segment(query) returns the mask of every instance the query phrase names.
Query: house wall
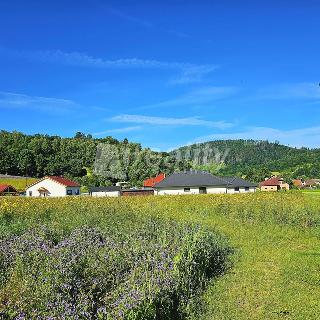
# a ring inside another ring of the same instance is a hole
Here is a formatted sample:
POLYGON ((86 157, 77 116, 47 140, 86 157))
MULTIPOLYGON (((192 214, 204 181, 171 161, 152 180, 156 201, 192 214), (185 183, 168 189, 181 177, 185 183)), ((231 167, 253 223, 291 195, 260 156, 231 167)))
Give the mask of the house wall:
MULTIPOLYGON (((182 195, 195 194, 199 194, 199 187, 192 187, 191 186, 190 191, 186 192, 184 191, 184 187, 178 187, 180 188, 156 189, 158 190, 154 193, 157 195, 182 195)), ((207 194, 221 194, 226 193, 226 188, 224 187, 207 187, 207 194)))
POLYGON ((207 187, 207 194, 225 194, 226 192, 226 187, 207 187))
POLYGON ((260 189, 262 191, 269 192, 273 192, 278 191, 278 186, 261 186, 260 189))
POLYGON ((239 191, 235 191, 235 188, 228 188, 228 194, 246 193, 249 193, 256 192, 256 188, 254 187, 250 187, 249 190, 245 191, 247 190, 243 187, 240 187, 239 191))
POLYGON ((66 187, 50 179, 45 179, 26 189, 26 196, 28 197, 30 196, 29 192, 31 191, 32 193, 31 197, 39 197, 40 195, 38 189, 42 187, 46 189, 50 192, 49 196, 52 197, 62 197, 67 196, 67 190, 71 190, 72 191, 72 195, 76 195, 77 190, 78 191, 80 195, 80 188, 78 187, 66 187))
POLYGON ((281 189, 289 190, 290 188, 289 184, 285 183, 282 183, 280 186, 281 189))
POLYGON ((119 197, 120 195, 120 191, 101 191, 99 192, 91 192, 91 196, 96 197, 119 197))
MULTIPOLYGON (((155 193, 157 195, 182 195, 195 194, 199 194, 199 187, 194 187, 190 188, 190 191, 186 192, 185 193, 184 188, 178 188, 158 189, 157 189, 155 193)), ((245 188, 240 188, 240 190, 235 192, 234 188, 228 188, 228 192, 226 187, 207 187, 207 194, 224 194, 228 193, 228 194, 242 193, 255 192, 256 188, 253 187, 249 188, 249 191, 246 191, 245 188)))
POLYGON ((68 196, 67 191, 70 190, 72 191, 72 195, 74 196, 76 195, 80 195, 80 187, 65 187, 66 191, 65 195, 67 196, 67 194, 68 196))

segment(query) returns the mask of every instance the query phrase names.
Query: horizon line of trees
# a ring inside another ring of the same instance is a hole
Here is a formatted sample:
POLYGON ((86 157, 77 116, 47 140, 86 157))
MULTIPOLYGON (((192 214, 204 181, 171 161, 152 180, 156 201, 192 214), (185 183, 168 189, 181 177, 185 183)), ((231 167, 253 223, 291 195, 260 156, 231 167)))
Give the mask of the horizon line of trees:
POLYGON ((148 148, 143 148, 139 143, 131 143, 126 139, 120 141, 112 137, 101 138, 97 139, 78 131, 73 138, 63 138, 59 136, 53 136, 41 134, 27 135, 17 131, 11 132, 0 130, 0 173, 20 176, 41 177, 48 175, 63 175, 72 178, 85 185, 99 186, 112 184, 120 180, 126 179, 130 183, 134 185, 141 185, 143 180, 153 175, 163 172, 168 174, 176 170, 182 170, 189 167, 187 163, 176 159, 167 153, 161 152, 155 152, 148 148), (99 173, 95 169, 97 157, 97 149, 99 145, 103 145, 108 146, 109 154, 105 154, 104 158, 100 164, 103 168, 99 173), (107 159, 116 153, 118 155, 117 164, 116 166, 107 159))
POLYGON ((141 186, 143 180, 156 175, 161 172, 168 174, 177 171, 193 168, 209 171, 214 174, 223 176, 234 175, 240 176, 254 182, 260 182, 277 171, 287 182, 297 178, 306 179, 320 177, 320 149, 297 149, 266 141, 242 140, 223 140, 203 143, 199 150, 199 145, 187 146, 168 153, 164 152, 155 152, 148 148, 142 148, 141 144, 129 142, 126 138, 122 142, 112 137, 101 138, 98 139, 78 131, 73 138, 67 138, 42 134, 28 135, 15 131, 11 132, 0 130, 0 173, 14 175, 36 177, 41 177, 47 175, 63 175, 72 178, 85 185, 99 186, 113 184, 118 181, 126 180, 132 185, 141 186), (101 145, 105 147, 99 149, 101 145))

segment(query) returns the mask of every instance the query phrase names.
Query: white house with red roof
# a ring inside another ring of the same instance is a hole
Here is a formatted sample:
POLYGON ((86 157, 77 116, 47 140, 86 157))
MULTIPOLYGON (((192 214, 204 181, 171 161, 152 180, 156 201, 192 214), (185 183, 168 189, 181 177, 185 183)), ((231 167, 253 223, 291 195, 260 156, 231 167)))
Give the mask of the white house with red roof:
POLYGON ((80 195, 80 185, 72 180, 59 176, 46 176, 27 187, 26 192, 26 197, 56 197, 75 196, 80 195))

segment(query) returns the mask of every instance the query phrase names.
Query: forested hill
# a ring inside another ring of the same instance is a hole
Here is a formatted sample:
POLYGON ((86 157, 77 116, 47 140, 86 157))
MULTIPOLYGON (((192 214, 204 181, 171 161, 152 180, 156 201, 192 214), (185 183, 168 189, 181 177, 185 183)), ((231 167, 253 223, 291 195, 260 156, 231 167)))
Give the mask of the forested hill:
POLYGON ((225 174, 236 174, 245 176, 254 181, 258 181, 265 176, 269 175, 273 172, 279 172, 289 180, 292 178, 306 177, 304 178, 320 177, 320 149, 294 148, 282 145, 277 142, 273 143, 266 141, 244 140, 217 140, 183 147, 172 151, 171 154, 180 160, 186 160, 192 162, 193 166, 209 170, 216 173, 225 174))
POLYGON ((136 143, 131 143, 126 139, 119 141, 111 137, 107 137, 102 139, 96 139, 91 136, 79 132, 72 138, 64 138, 57 136, 52 136, 39 134, 33 135, 28 135, 18 132, 9 132, 1 130, 0 133, 0 174, 4 174, 37 177, 42 177, 46 175, 64 175, 78 181, 83 185, 108 185, 120 181, 127 181, 134 185, 141 185, 143 180, 160 172, 170 173, 176 170, 182 170, 186 168, 185 164, 166 153, 161 153, 155 152, 147 148, 142 148, 140 144, 136 143))
POLYGON ((65 138, 40 134, 28 135, 18 132, 0 131, 0 174, 40 177, 47 175, 63 175, 75 179, 83 185, 90 186, 108 185, 120 181, 127 181, 133 186, 140 186, 145 178, 154 176, 160 172, 170 173, 192 167, 209 171, 214 174, 243 176, 252 181, 258 182, 277 171, 288 180, 295 178, 320 178, 320 149, 294 148, 265 141, 243 140, 235 140, 215 141, 183 147, 170 153, 160 152, 155 152, 147 148, 142 148, 140 144, 130 142, 126 139, 119 141, 111 137, 97 139, 79 132, 72 138, 65 138))

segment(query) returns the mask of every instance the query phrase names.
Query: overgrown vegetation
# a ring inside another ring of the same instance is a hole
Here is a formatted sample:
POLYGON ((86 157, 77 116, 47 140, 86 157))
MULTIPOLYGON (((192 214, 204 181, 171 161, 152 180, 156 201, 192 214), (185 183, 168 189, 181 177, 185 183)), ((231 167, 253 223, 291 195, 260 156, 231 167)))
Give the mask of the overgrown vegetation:
MULTIPOLYGON (((154 262, 167 262, 167 256, 163 257, 160 252, 164 247, 169 252, 177 252, 172 263, 182 262, 184 273, 188 277, 195 273, 190 272, 188 258, 207 252, 201 259, 202 263, 212 266, 208 255, 213 247, 229 251, 224 242, 216 233, 225 234, 234 250, 232 256, 232 268, 209 284, 201 296, 198 291, 186 291, 196 296, 189 300, 189 306, 178 308, 183 316, 187 314, 191 319, 240 319, 318 319, 320 312, 319 295, 320 242, 319 235, 320 225, 319 196, 317 192, 302 193, 297 192, 261 193, 254 194, 145 197, 109 199, 79 198, 53 199, 0 199, 1 216, 0 231, 2 242, 8 246, 14 238, 16 244, 32 243, 39 254, 39 260, 27 250, 5 276, 2 280, 1 290, 2 312, 6 310, 9 299, 11 308, 17 301, 21 307, 32 296, 31 305, 45 301, 51 296, 38 294, 48 285, 51 291, 52 283, 61 285, 70 279, 70 266, 74 263, 73 271, 86 276, 86 282, 79 282, 80 291, 72 291, 79 299, 79 309, 88 293, 93 293, 99 286, 103 254, 106 246, 113 256, 113 264, 103 261, 110 268, 119 270, 134 261, 138 273, 127 281, 115 286, 121 290, 128 284, 128 289, 138 279, 143 269, 140 264, 142 257, 146 256, 148 270, 154 272, 154 262), (64 265, 68 272, 59 277, 59 268, 55 269, 50 283, 42 283, 38 290, 28 290, 28 285, 34 288, 36 282, 46 276, 35 272, 26 272, 25 268, 35 270, 37 265, 42 273, 53 270, 48 263, 57 263, 56 259, 64 257, 68 262, 73 253, 77 258, 64 265), (109 248, 111 239, 118 251, 109 248), (48 255, 44 256, 41 250, 48 250, 48 255), (121 262, 122 257, 128 257, 128 261, 121 262), (198 308, 202 301, 203 309, 198 308), (87 246, 90 252, 87 256, 87 246), (98 287, 93 286, 97 281, 98 287), (48 267, 45 271, 43 265, 48 267), (190 255, 185 252, 195 253, 190 255)), ((169 291, 162 292, 159 288, 169 288, 161 282, 153 292, 160 294, 161 302, 166 308, 159 311, 164 318, 175 319, 170 302, 165 299, 169 291)), ((219 265, 227 267, 229 263, 222 253, 219 265)), ((149 315, 146 310, 156 310, 143 304, 143 310, 149 315)), ((139 281, 139 289, 148 290, 145 286, 139 281)), ((175 277, 176 281, 185 282, 186 278, 175 277)), ((70 297, 66 287, 63 292, 65 297, 70 297)), ((113 289, 113 298, 120 292, 113 289)), ((164 279, 170 278, 172 269, 164 279)), ((204 279, 197 274, 196 279, 204 279)))
POLYGON ((179 223, 164 217, 160 218, 146 213, 138 216, 127 203, 99 201, 84 199, 55 199, 30 201, 30 199, 0 200, 0 317, 6 319, 59 319, 176 319, 185 318, 190 312, 193 300, 197 298, 209 279, 222 274, 229 265, 229 256, 231 251, 224 238, 211 230, 193 224, 179 223))

